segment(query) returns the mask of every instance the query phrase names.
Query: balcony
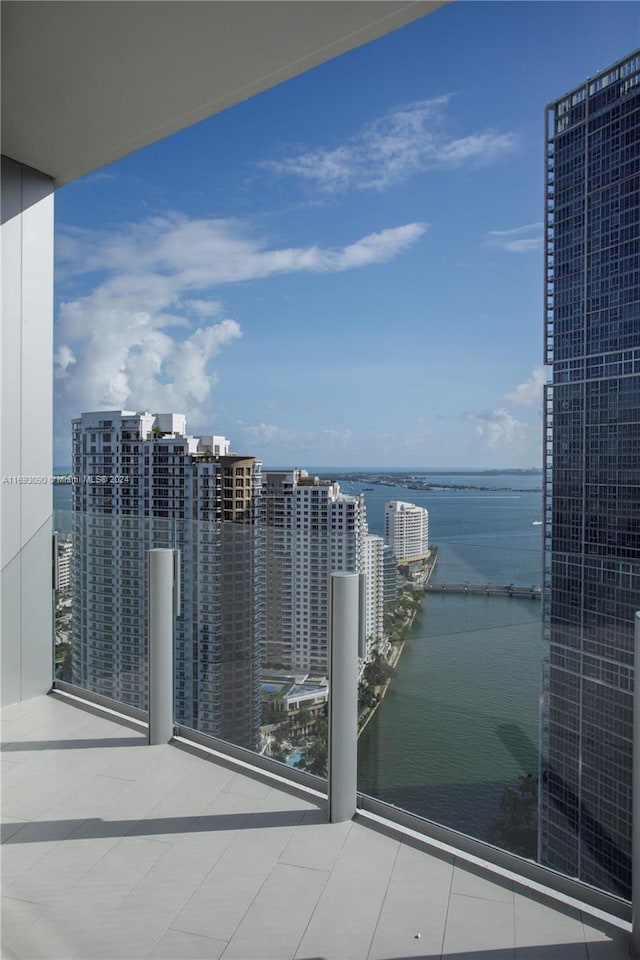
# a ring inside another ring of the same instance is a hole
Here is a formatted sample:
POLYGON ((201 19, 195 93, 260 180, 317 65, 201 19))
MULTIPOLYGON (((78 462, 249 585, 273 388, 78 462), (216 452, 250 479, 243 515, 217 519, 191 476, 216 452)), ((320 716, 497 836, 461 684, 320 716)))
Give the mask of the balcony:
POLYGON ((144 728, 55 694, 3 708, 3 956, 7 958, 261 958, 337 958, 407 958, 471 960, 621 960, 628 957, 628 924, 618 920, 615 926, 596 915, 547 897, 510 875, 492 873, 478 861, 361 812, 351 822, 327 824, 324 800, 319 794, 185 743, 148 747, 144 728))
MULTIPOLYGON (((519 876, 446 845, 433 819, 423 821, 436 831, 427 840, 397 823, 390 825, 361 809, 349 823, 327 824, 323 798, 275 775, 181 743, 145 747, 144 733, 55 696, 43 697, 50 681, 50 495, 35 487, 3 491, 3 702, 25 701, 7 709, 5 755, 4 955, 8 957, 205 956, 385 957, 568 958, 626 957, 628 924, 535 885, 526 858, 519 876)), ((51 446, 42 425, 51 420, 52 190, 109 160, 153 140, 435 8, 440 3, 256 5, 250 19, 228 4, 104 5, 40 4, 35 14, 7 3, 7 105, 4 138, 7 197, 5 301, 8 306, 3 330, 5 471, 17 474, 26 467, 43 476, 51 473, 51 446), (94 18, 108 12, 108 30, 94 18), (97 128, 86 122, 87 114, 101 118, 97 128)), ((212 658, 218 672, 243 682, 254 722, 252 657, 244 664, 212 658)), ((121 697, 137 703, 146 694, 143 656, 122 674, 121 697)), ((203 685, 202 709, 192 714, 205 727, 217 717, 210 700, 224 688, 219 680, 203 685)), ((121 590, 114 607, 135 614, 143 588, 136 578, 121 590)), ((76 502, 102 503, 112 512, 110 491, 91 488, 75 492, 76 502)), ((98 592, 92 624, 103 622, 102 640, 112 640, 108 606, 98 592)), ((547 285, 547 349, 553 360, 553 283, 547 285)), ((240 699, 222 705, 230 726, 250 714, 240 699)), ((581 818, 590 811, 563 780, 554 799, 571 799, 581 818)), ((114 545, 112 518, 97 526, 102 551, 114 545)), ((227 619, 212 615, 205 627, 236 639, 227 619)), ((93 446, 83 464, 112 461, 93 446)), ((245 598, 230 596, 228 610, 239 618, 245 598)), ((113 579, 90 577, 89 587, 116 587, 113 579)), ((109 676, 104 655, 96 668, 100 686, 109 676)), ((120 541, 141 550, 148 538, 128 540, 123 528, 120 541)), ((553 233, 553 210, 547 212, 546 243, 553 233)), ((546 256, 547 281, 553 281, 553 262, 546 256)), ((615 839, 600 832, 608 853, 615 839)), ((87 603, 87 573, 79 591, 87 603)), ((129 642, 131 617, 121 635, 129 642)))

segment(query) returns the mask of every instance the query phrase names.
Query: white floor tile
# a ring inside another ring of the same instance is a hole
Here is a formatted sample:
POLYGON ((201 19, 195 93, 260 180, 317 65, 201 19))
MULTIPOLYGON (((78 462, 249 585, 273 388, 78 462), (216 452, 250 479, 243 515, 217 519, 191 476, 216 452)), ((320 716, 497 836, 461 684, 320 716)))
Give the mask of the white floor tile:
POLYGON ((515 956, 514 909, 513 902, 507 903, 502 901, 452 894, 450 900, 446 923, 443 947, 443 957, 452 955, 458 960, 458 954, 463 955, 470 951, 479 952, 484 960, 484 956, 481 951, 501 951, 499 960, 514 960, 515 956))
POLYGON ((173 930, 169 930, 159 940, 148 955, 151 960, 218 960, 227 946, 227 941, 215 939, 173 930))
POLYGON ((450 890, 453 873, 453 863, 451 859, 441 859, 427 855, 421 850, 402 844, 399 851, 377 925, 369 957, 376 960, 400 957, 421 957, 425 955, 440 955, 449 902, 450 890))
POLYGON ((11 746, 3 755, 5 834, 2 859, 3 907, 4 956, 18 960, 41 957, 53 960, 187 958, 335 960, 400 960, 406 958, 472 960, 627 960, 629 935, 517 891, 485 874, 373 830, 361 823, 329 824, 316 802, 168 744, 149 748, 135 731, 49 696, 9 708, 3 734, 11 746))
POLYGON ((329 877, 329 873, 281 864, 277 864, 262 886, 224 952, 224 960, 281 960, 293 958, 322 892, 329 877))
POLYGON ((457 861, 455 865, 452 886, 452 893, 481 899, 494 900, 505 903, 513 904, 514 893, 512 884, 490 876, 463 862, 457 861))
POLYGON ((1 902, 1 920, 0 929, 2 949, 2 956, 29 956, 20 952, 20 944, 34 924, 49 912, 48 905, 29 901, 11 898, 3 895, 1 902))

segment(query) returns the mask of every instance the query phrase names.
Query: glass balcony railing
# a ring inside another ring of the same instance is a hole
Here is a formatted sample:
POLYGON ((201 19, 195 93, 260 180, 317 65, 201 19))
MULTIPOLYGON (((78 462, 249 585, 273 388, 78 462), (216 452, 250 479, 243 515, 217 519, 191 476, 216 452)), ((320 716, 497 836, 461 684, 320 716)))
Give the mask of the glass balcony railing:
MULTIPOLYGON (((353 534, 288 530, 259 523, 204 522, 57 512, 58 587, 55 597, 55 678, 143 712, 149 707, 148 596, 148 551, 158 547, 179 551, 180 607, 173 624, 173 722, 187 739, 191 733, 277 763, 295 779, 303 772, 328 778, 330 688, 329 661, 329 575, 350 565, 366 569, 359 643, 358 724, 358 789, 363 801, 381 802, 391 820, 408 813, 427 834, 436 826, 472 840, 577 878, 570 855, 562 862, 549 855, 567 844, 583 848, 594 868, 579 879, 620 900, 628 899, 629 848, 623 823, 616 832, 593 798, 573 792, 570 771, 562 778, 548 756, 548 722, 559 727, 557 686, 550 700, 548 646, 543 636, 539 565, 540 525, 530 523, 525 537, 461 534, 432 547, 427 561, 400 573, 381 548, 377 562, 353 552, 353 534)), ((627 755, 621 750, 610 759, 621 767, 627 755)), ((586 758, 590 745, 579 747, 586 758)))
POLYGON ((400 604, 401 618, 395 617, 391 635, 396 637, 391 660, 395 667, 385 667, 373 694, 376 698, 386 694, 359 737, 358 783, 360 792, 442 825, 532 859, 537 856, 537 793, 539 762, 539 715, 540 687, 544 649, 541 637, 539 599, 517 599, 501 593, 473 593, 474 584, 448 585, 448 591, 413 595, 400 604))
POLYGON ((54 597, 55 621, 55 674, 57 679, 72 683, 93 694, 113 700, 135 710, 147 711, 149 690, 147 639, 148 599, 146 551, 152 547, 171 547, 175 538, 172 521, 143 519, 125 516, 90 514, 57 510, 54 515, 57 557, 57 587, 54 597))
POLYGON ((148 550, 167 547, 179 551, 181 605, 174 623, 173 654, 173 719, 176 726, 252 752, 320 778, 327 776, 328 640, 328 585, 331 557, 338 563, 344 537, 336 533, 332 546, 326 538, 296 531, 287 533, 263 525, 90 514, 58 510, 54 519, 57 533, 58 585, 55 595, 55 678, 137 710, 149 709, 149 671, 148 550), (290 566, 295 555, 301 570, 293 585, 290 566))
MULTIPOLYGON (((606 765, 598 751, 598 730, 592 729, 593 742, 579 739, 572 724, 576 705, 587 692, 585 682, 580 690, 554 661, 555 677, 550 677, 550 662, 556 654, 544 635, 539 566, 539 523, 520 540, 513 536, 461 534, 439 544, 437 565, 424 591, 405 587, 400 603, 386 619, 387 635, 395 649, 376 672, 366 694, 369 710, 359 737, 358 788, 362 796, 387 805, 390 820, 408 813, 427 834, 440 826, 456 832, 448 842, 464 846, 467 837, 579 880, 619 901, 630 900, 631 825, 620 813, 630 805, 608 788, 607 780, 631 783, 631 743, 622 736, 610 738, 606 765), (593 767, 593 791, 577 791, 572 761, 593 767), (560 757, 549 748, 549 725, 554 723, 556 743, 564 731, 565 749, 560 757)), ((619 710, 620 731, 630 721, 601 679, 599 684, 601 710, 619 710)))

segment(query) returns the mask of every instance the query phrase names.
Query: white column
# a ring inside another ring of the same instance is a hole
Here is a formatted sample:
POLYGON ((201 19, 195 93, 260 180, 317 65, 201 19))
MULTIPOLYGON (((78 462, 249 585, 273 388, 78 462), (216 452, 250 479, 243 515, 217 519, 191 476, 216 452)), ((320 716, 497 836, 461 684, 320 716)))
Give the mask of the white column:
POLYGON ((0 406, 0 481, 15 477, 44 478, 46 482, 0 483, 0 515, 2 534, 0 550, 1 584, 1 618, 2 704, 13 703, 47 692, 51 685, 53 656, 51 572, 52 487, 47 478, 52 474, 53 268, 53 181, 48 177, 3 156, 2 161, 2 245, 1 276, 2 298, 0 406))
POLYGON ((331 626, 330 645, 328 778, 329 818, 332 823, 351 819, 356 811, 357 777, 357 673, 360 621, 359 612, 360 590, 360 575, 356 573, 332 573, 331 578, 331 626))
POLYGON ((148 567, 149 680, 149 741, 151 745, 166 743, 172 738, 173 730, 174 622, 177 604, 174 573, 177 551, 162 548, 148 550, 148 567))

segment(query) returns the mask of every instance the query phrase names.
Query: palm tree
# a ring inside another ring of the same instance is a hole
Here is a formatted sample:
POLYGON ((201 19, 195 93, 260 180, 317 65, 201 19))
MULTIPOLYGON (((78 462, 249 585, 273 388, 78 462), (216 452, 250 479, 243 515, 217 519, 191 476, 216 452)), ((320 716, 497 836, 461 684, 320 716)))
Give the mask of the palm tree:
POLYGON ((328 755, 328 721, 326 715, 320 717, 315 725, 313 738, 311 743, 302 756, 294 765, 298 768, 321 777, 327 777, 328 755))

